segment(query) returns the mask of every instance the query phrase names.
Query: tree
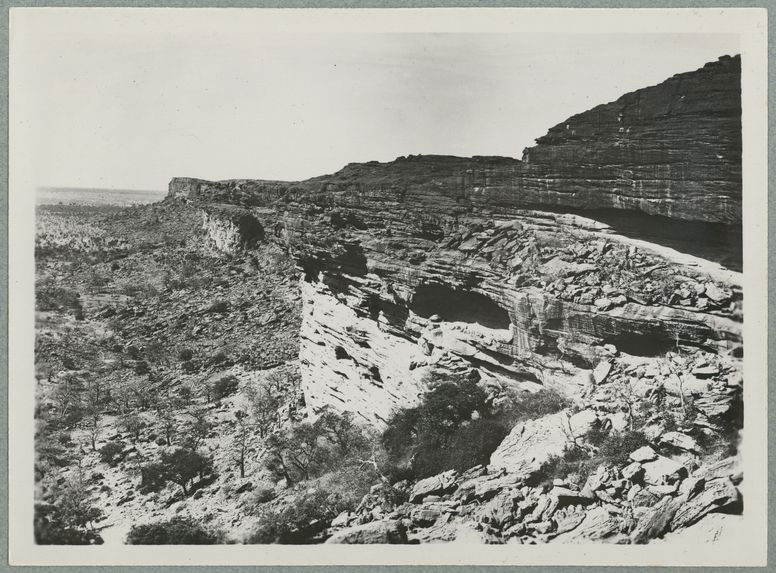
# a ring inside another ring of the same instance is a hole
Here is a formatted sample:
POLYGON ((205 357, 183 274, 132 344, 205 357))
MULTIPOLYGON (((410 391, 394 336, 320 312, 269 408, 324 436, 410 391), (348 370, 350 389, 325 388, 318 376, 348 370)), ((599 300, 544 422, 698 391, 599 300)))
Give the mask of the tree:
POLYGON ((140 433, 146 424, 142 417, 140 415, 133 413, 128 413, 120 417, 119 424, 124 430, 132 435, 133 442, 139 441, 140 437, 140 433))
POLYGON ((93 506, 86 481, 82 470, 79 466, 71 478, 67 480, 56 502, 59 510, 59 516, 65 526, 76 528, 81 530, 94 529, 93 523, 102 516, 101 510, 93 506))
POLYGON ((245 478, 245 466, 246 456, 249 450, 249 446, 248 441, 250 424, 248 422, 248 414, 242 410, 238 410, 234 413, 237 424, 237 433, 234 440, 234 445, 235 455, 234 460, 240 471, 240 477, 245 478))
POLYGON ((172 439, 176 432, 178 423, 176 415, 171 404, 160 402, 157 407, 157 412, 162 433, 164 434, 166 445, 168 446, 172 445, 172 439))
POLYGON ((185 496, 189 494, 188 486, 195 477, 199 476, 200 480, 206 474, 212 471, 212 461, 209 457, 202 455, 197 452, 182 448, 178 448, 169 452, 162 452, 159 463, 166 480, 171 481, 181 486, 185 496))
POLYGON ((97 452, 96 443, 100 433, 100 412, 92 407, 89 407, 83 420, 84 427, 86 431, 92 450, 97 452))
POLYGON ((256 425, 257 430, 260 436, 264 439, 269 433, 273 425, 277 422, 278 412, 280 405, 280 400, 278 396, 267 382, 260 382, 256 385, 249 385, 246 389, 246 396, 248 400, 250 409, 256 425))
POLYGON ((196 451, 202 444, 205 438, 209 435, 214 425, 208 420, 208 410, 205 408, 197 408, 187 413, 193 419, 187 426, 185 431, 186 435, 183 442, 185 448, 196 451))
POLYGON ((325 424, 319 419, 312 423, 304 422, 294 425, 290 428, 269 435, 266 440, 266 445, 269 456, 269 469, 276 471, 286 479, 289 484, 308 479, 328 468, 327 464, 333 457, 333 446, 327 441, 325 424))

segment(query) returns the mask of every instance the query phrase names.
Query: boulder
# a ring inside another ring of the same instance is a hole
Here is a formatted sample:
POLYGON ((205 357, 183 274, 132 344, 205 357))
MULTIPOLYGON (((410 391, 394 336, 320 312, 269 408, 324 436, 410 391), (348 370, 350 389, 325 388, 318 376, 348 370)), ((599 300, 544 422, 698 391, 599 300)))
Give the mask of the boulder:
POLYGON ((703 465, 694 472, 693 477, 704 477, 707 481, 715 478, 728 477, 735 484, 740 482, 742 478, 741 460, 737 457, 733 456, 718 461, 703 465))
POLYGON ((654 449, 649 446, 645 445, 632 452, 629 456, 632 461, 637 462, 647 462, 654 461, 658 456, 654 449))
POLYGON ((551 542, 558 543, 578 543, 604 540, 615 535, 619 532, 619 524, 618 520, 610 515, 608 511, 601 507, 595 507, 587 511, 579 524, 569 531, 555 537, 551 542))
POLYGON ((423 527, 431 526, 443 513, 437 508, 425 507, 421 506, 412 510, 410 514, 410 518, 414 524, 423 527))
POLYGON ((400 544, 407 543, 406 528, 400 520, 388 520, 384 521, 376 521, 344 529, 333 534, 326 542, 330 544, 400 544))
POLYGON ((710 512, 735 504, 740 500, 740 493, 729 478, 717 478, 707 482, 701 492, 680 505, 670 523, 671 529, 674 530, 691 525, 710 512))
POLYGON ((661 536, 668 531, 671 521, 680 505, 680 502, 673 497, 665 496, 647 512, 644 515, 638 522, 636 527, 630 537, 632 543, 641 544, 648 543, 650 540, 661 536))
POLYGON ((662 456, 658 456, 655 460, 643 463, 642 466, 644 470, 644 480, 647 484, 656 485, 669 485, 687 476, 687 469, 681 464, 669 458, 662 456))
POLYGON ((567 446, 575 439, 581 438, 594 426, 598 419, 593 410, 584 410, 571 416, 565 411, 560 412, 518 424, 491 455, 489 470, 494 471, 503 469, 522 478, 526 478, 539 469, 541 465, 551 457, 562 455, 567 446))
POLYGON ((634 462, 625 467, 621 469, 621 473, 624 478, 631 481, 636 481, 640 480, 644 473, 644 469, 640 462, 634 462))
POLYGON ((658 438, 661 445, 666 444, 685 451, 696 453, 701 453, 701 448, 694 438, 683 433, 675 431, 671 431, 665 433, 658 438))
POLYGON ((428 495, 432 495, 448 493, 456 489, 456 479, 458 476, 458 472, 454 470, 449 470, 440 474, 426 478, 415 484, 410 493, 410 501, 416 503, 420 501, 428 495))
POLYGON ((593 370, 593 376, 596 384, 600 384, 605 381, 612 369, 612 364, 609 360, 604 360, 599 363, 593 370))

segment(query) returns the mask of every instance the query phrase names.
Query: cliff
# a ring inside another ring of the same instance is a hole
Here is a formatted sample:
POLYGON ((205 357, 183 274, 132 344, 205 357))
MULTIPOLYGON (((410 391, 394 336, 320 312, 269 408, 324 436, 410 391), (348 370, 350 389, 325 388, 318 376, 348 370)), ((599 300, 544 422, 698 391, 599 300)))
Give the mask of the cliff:
MULTIPOLYGON (((398 408, 412 405, 438 374, 473 371, 496 399, 503 392, 552 386, 577 397, 587 391, 595 368, 621 353, 649 360, 684 346, 739 360, 742 352, 740 273, 691 255, 698 243, 730 247, 726 238, 740 233, 741 202, 740 59, 725 57, 696 71, 680 75, 563 121, 524 153, 523 160, 498 157, 409 156, 387 163, 350 164, 335 174, 300 182, 172 180, 170 200, 239 204, 251 210, 271 238, 292 251, 304 273, 300 357, 306 402, 312 412, 328 406, 353 412, 378 425, 398 408), (681 240, 662 241, 661 233, 696 220, 681 240), (629 213, 637 219, 623 226, 613 213, 629 213)), ((735 270, 728 253, 715 258, 735 270)))
POLYGON ((616 100, 564 120, 537 140, 537 145, 523 151, 523 160, 501 157, 408 156, 386 163, 351 164, 334 174, 297 182, 235 180, 213 183, 197 179, 177 178, 170 183, 170 197, 260 205, 279 199, 293 201, 304 195, 308 201, 322 202, 338 200, 364 202, 375 200, 388 207, 430 208, 435 215, 454 215, 476 210, 508 214, 519 208, 535 207, 592 210, 609 209, 650 214, 682 220, 741 225, 741 143, 740 57, 724 57, 695 71, 676 75, 660 84, 629 93, 616 100))
POLYGON ((724 57, 696 71, 676 75, 656 86, 626 94, 617 100, 571 117, 550 129, 546 135, 538 139, 536 146, 525 150, 517 184, 524 202, 589 208, 602 207, 638 210, 651 214, 681 219, 741 223, 741 142, 740 57, 724 57))

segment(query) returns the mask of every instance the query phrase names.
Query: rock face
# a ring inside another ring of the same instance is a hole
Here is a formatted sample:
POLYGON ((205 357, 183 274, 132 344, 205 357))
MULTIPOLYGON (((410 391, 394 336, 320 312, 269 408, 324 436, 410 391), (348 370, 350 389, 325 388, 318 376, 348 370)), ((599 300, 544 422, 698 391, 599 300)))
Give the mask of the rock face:
POLYGON ((741 144, 740 58, 725 57, 694 72, 679 74, 656 86, 624 95, 616 101, 574 116, 552 128, 524 153, 520 181, 523 200, 545 205, 550 204, 588 208, 607 207, 642 210, 647 213, 689 220, 739 222, 741 218, 741 144))
POLYGON ((203 224, 209 244, 216 250, 226 253, 232 253, 243 248, 250 248, 264 238, 264 230, 261 224, 249 210, 231 205, 220 205, 218 206, 207 206, 203 211, 203 224))
MULTIPOLYGON (((676 76, 659 85, 638 91, 562 122, 525 152, 523 161, 496 157, 406 157, 390 163, 351 164, 335 174, 301 182, 172 180, 169 200, 237 204, 252 211, 272 239, 293 252, 304 275, 300 356, 306 404, 314 412, 326 407, 350 411, 380 426, 397 408, 414 405, 435 374, 475 370, 492 392, 553 386, 572 396, 583 392, 604 370, 591 371, 616 352, 649 358, 683 345, 735 357, 741 350, 741 274, 657 244, 625 236, 598 220, 557 211, 585 209, 596 219, 605 207, 640 218, 638 226, 659 234, 672 219, 712 222, 730 230, 740 229, 740 58, 723 58, 697 71, 676 76), (648 215, 668 216, 659 223, 648 215)), ((724 414, 729 403, 719 393, 694 402, 711 416, 724 414)))

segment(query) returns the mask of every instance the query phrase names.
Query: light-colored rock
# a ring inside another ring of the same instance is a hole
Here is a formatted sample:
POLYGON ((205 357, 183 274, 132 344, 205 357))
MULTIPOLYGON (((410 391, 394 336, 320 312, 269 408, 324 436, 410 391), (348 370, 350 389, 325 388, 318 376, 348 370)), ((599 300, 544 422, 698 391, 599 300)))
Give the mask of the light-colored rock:
POLYGON ((448 493, 453 490, 456 486, 455 482, 458 475, 457 471, 453 470, 449 470, 440 474, 426 478, 415 484, 410 494, 410 501, 416 503, 420 501, 425 497, 429 495, 448 493))
POLYGON ((709 365, 711 366, 698 367, 694 368, 691 372, 694 376, 703 378, 707 378, 717 376, 720 372, 717 366, 709 365))
POLYGON ((713 283, 710 282, 705 284, 705 291, 706 297, 714 301, 714 302, 721 303, 727 301, 732 296, 730 292, 724 289, 719 287, 713 283))
POLYGON ((581 522, 571 530, 555 537, 552 541, 554 543, 579 543, 595 541, 601 541, 614 536, 619 532, 619 523, 617 519, 612 517, 603 507, 596 507, 587 511, 581 522))
POLYGON ((740 495, 730 479, 726 478, 718 478, 706 482, 705 486, 700 493, 680 505, 671 521, 671 529, 674 530, 691 525, 708 513, 726 507, 739 501, 740 495))
POLYGON ((745 537, 747 529, 744 525, 743 516, 720 513, 708 513, 692 526, 675 531, 667 533, 664 538, 652 543, 668 543, 684 549, 688 547, 699 546, 709 546, 709 544, 724 544, 729 547, 740 547, 746 542, 745 537))
POLYGON ((662 456, 658 456, 655 460, 642 463, 642 466, 645 472, 644 476, 644 480, 647 484, 656 485, 662 485, 671 484, 687 475, 687 470, 683 465, 669 458, 662 456))
POLYGON ((594 411, 583 411, 571 416, 565 411, 543 417, 518 424, 492 454, 489 467, 491 471, 502 469, 522 477, 527 477, 552 456, 560 456, 573 440, 581 437, 590 430, 597 419, 594 411))
POLYGON ((641 463, 645 462, 649 462, 655 460, 658 456, 654 449, 647 445, 645 445, 631 453, 629 456, 632 461, 641 463))
POLYGON ((655 538, 660 537, 668 531, 671 521, 680 505, 679 501, 669 496, 662 498, 659 502, 650 508, 639 521, 630 537, 632 542, 638 544, 644 544, 655 538))
POLYGON ((697 442, 692 437, 680 432, 675 431, 671 431, 663 434, 659 439, 661 444, 667 444, 676 448, 689 452, 700 453, 701 449, 697 442))
POLYGON ((693 473, 693 477, 702 477, 708 480, 725 477, 730 478, 734 484, 737 483, 742 475, 741 461, 739 457, 733 456, 708 464, 703 465, 693 473))
POLYGON ((705 488, 706 479, 702 477, 690 476, 682 481, 678 489, 679 493, 685 501, 689 501, 705 488))
POLYGON ((634 481, 638 480, 642 475, 643 477, 644 470, 640 462, 634 462, 622 468, 621 473, 625 479, 629 480, 634 481))
POLYGON ((600 362, 593 371, 593 376, 596 384, 600 384, 605 381, 611 371, 612 367, 612 362, 604 360, 600 362))
POLYGON ((331 527, 335 528, 339 528, 347 526, 351 518, 351 514, 347 511, 343 511, 343 512, 336 516, 331 522, 331 527))
POLYGON ((353 527, 348 528, 335 533, 325 542, 331 544, 402 544, 407 542, 406 529, 400 520, 391 520, 389 521, 376 521, 353 527))

